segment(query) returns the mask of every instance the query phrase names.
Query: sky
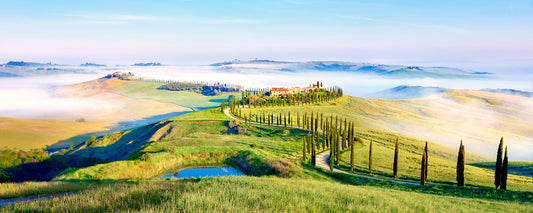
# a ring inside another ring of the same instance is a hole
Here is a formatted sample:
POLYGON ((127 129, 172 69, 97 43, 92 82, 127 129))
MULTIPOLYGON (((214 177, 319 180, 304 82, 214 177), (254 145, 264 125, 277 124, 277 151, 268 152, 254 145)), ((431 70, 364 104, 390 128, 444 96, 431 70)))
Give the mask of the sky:
POLYGON ((335 60, 397 64, 438 65, 483 69, 489 67, 503 69, 511 65, 518 70, 526 70, 533 66, 533 1, 512 0, 448 1, 357 1, 274 0, 268 1, 197 0, 147 1, 98 0, 82 1, 0 0, 0 63, 12 60, 19 60, 73 64, 89 62, 109 64, 128 64, 139 62, 156 61, 171 65, 190 64, 203 64, 236 59, 247 60, 255 58, 281 60, 335 60))

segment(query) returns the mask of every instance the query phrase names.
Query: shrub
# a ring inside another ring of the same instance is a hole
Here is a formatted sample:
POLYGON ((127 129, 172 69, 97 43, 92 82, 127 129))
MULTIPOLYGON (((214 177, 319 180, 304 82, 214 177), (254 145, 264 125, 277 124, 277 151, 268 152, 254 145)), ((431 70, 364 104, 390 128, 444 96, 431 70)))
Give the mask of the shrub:
POLYGON ((234 128, 239 125, 240 122, 238 120, 234 119, 234 120, 228 122, 228 127, 230 128, 234 128))

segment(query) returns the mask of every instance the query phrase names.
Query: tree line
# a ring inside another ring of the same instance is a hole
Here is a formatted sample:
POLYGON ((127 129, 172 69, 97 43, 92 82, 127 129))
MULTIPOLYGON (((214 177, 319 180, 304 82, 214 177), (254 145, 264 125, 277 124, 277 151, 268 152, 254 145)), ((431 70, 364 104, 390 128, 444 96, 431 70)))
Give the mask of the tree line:
POLYGON ((277 97, 272 96, 268 96, 266 90, 254 91, 246 90, 242 92, 240 100, 234 97, 228 100, 222 101, 220 107, 221 111, 229 107, 232 114, 234 114, 236 109, 239 108, 249 107, 252 108, 267 107, 284 106, 298 106, 307 104, 311 104, 330 101, 343 96, 343 92, 342 88, 337 87, 332 87, 328 89, 322 88, 318 88, 309 92, 292 94, 284 95, 277 97))
POLYGON ((169 83, 161 86, 157 89, 161 89, 175 91, 189 91, 201 94, 207 96, 214 96, 219 94, 223 92, 237 92, 241 90, 240 87, 229 87, 229 85, 220 83, 208 84, 202 83, 180 82, 172 82, 174 83, 169 83))

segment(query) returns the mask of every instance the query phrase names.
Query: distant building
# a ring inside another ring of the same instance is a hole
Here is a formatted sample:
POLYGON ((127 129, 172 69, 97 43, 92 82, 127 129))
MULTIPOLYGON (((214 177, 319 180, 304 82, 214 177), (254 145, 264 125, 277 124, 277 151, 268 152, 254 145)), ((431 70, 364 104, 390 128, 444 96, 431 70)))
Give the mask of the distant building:
POLYGON ((271 97, 276 97, 288 95, 292 94, 305 93, 319 88, 319 85, 315 84, 313 84, 312 87, 306 87, 302 88, 298 87, 286 88, 272 88, 269 93, 271 97))

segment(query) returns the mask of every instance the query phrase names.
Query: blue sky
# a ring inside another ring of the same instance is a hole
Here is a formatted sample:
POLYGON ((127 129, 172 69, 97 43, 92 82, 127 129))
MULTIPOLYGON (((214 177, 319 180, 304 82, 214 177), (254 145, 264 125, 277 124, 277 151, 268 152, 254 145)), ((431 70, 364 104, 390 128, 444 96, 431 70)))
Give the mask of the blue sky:
POLYGON ((481 66, 486 64, 502 66, 512 65, 529 67, 533 62, 533 1, 329 1, 297 0, 275 1, 45 1, 9 1, 0 1, 0 21, 2 29, 0 33, 0 61, 17 60, 49 61, 75 64, 87 61, 100 63, 117 64, 141 61, 160 61, 167 64, 187 64, 216 62, 221 60, 262 58, 284 60, 339 60, 403 64, 419 64, 481 66))

